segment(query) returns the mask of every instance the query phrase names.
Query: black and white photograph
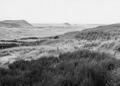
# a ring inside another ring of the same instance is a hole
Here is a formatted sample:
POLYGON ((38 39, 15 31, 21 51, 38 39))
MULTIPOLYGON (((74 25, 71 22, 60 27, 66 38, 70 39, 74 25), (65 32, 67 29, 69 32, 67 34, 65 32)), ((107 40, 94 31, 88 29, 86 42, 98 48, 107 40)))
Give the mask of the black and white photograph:
POLYGON ((0 0, 0 86, 120 86, 120 0, 0 0))

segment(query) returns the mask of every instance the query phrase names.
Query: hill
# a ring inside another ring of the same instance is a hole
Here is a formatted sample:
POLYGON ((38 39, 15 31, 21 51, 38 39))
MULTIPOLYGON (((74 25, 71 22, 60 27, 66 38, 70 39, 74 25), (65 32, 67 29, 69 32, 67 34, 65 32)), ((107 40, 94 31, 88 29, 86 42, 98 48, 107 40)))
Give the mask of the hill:
POLYGON ((66 32, 75 31, 80 31, 86 28, 91 27, 95 27, 98 25, 70 25, 70 26, 62 24, 37 24, 39 25, 32 24, 33 27, 29 26, 31 27, 28 26, 28 27, 21 23, 20 22, 21 26, 17 27, 19 26, 14 27, 16 26, 13 27, 13 26, 10 28, 9 29, 7 25, 3 27, 0 27, 0 40, 4 40, 17 39, 22 38, 37 37, 45 37, 54 36, 66 33, 66 32), (26 28, 28 29, 25 29, 26 28))
POLYGON ((81 31, 78 31, 66 33, 63 35, 61 35, 61 37, 66 39, 67 38, 72 39, 70 38, 75 39, 73 38, 77 39, 75 38, 79 39, 90 40, 106 40, 115 39, 119 39, 120 35, 120 24, 119 23, 117 24, 106 25, 95 27, 96 28, 91 28, 85 29, 81 31))
POLYGON ((0 21, 0 27, 13 28, 21 28, 28 27, 32 27, 32 25, 26 21, 24 20, 3 20, 5 21, 0 21))
MULTIPOLYGON (((25 37, 21 38, 17 37, 16 39, 10 40, 0 40, 0 47, 1 51, 0 54, 1 60, 0 58, 0 63, 4 65, 4 64, 9 63, 16 61, 16 59, 21 59, 28 60, 37 59, 43 56, 58 56, 62 53, 68 52, 72 52, 81 49, 86 49, 94 51, 109 53, 110 54, 116 56, 116 58, 120 59, 119 57, 120 55, 120 37, 118 24, 111 24, 113 25, 108 25, 100 26, 95 28, 91 28, 80 31, 77 31, 66 33, 62 35, 53 36, 49 37, 35 37, 37 36, 30 37, 29 34, 27 36, 29 37, 25 37), (10 49, 7 49, 8 48, 10 49)), ((40 34, 40 31, 37 30, 41 30, 42 29, 32 29, 31 32, 32 33, 36 32, 36 33, 40 34)), ((29 32, 26 32, 30 29, 27 29, 24 34, 27 33, 31 33, 29 32)), ((50 32, 48 29, 46 31, 50 32)), ((71 29, 73 29, 72 27, 71 29)), ((58 30, 57 31, 58 33, 58 30)))
MULTIPOLYGON (((0 85, 2 86, 6 85, 7 86, 119 86, 120 80, 120 72, 119 74, 120 68, 120 40, 119 38, 120 34, 119 24, 111 24, 113 25, 98 26, 100 27, 86 29, 86 30, 71 32, 61 35, 39 38, 41 37, 29 37, 11 40, 0 40, 0 76, 1 74, 0 81, 0 85)), ((32 34, 35 31, 31 30, 32 34)), ((28 28, 25 32, 29 30, 28 28)), ((38 31, 38 30, 36 32, 40 33, 38 31)), ((24 28, 20 29, 23 30, 24 28)))
POLYGON ((83 31, 97 30, 102 31, 104 30, 105 31, 113 31, 120 30, 120 23, 114 23, 116 24, 104 25, 100 26, 90 29, 89 28, 83 31))

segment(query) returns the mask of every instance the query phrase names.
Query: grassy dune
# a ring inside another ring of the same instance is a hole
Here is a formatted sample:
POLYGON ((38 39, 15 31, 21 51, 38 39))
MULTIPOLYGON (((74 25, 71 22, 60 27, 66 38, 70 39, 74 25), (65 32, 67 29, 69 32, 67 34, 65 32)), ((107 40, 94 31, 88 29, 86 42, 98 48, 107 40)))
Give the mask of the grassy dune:
POLYGON ((41 58, 37 60, 26 61, 22 60, 14 62, 14 63, 8 65, 8 69, 6 69, 0 68, 0 85, 3 86, 118 86, 120 85, 119 82, 120 77, 119 75, 120 61, 116 59, 108 54, 103 53, 99 53, 87 50, 81 50, 71 53, 70 52, 68 53, 62 54, 58 57, 52 57, 46 58, 48 57, 41 58))

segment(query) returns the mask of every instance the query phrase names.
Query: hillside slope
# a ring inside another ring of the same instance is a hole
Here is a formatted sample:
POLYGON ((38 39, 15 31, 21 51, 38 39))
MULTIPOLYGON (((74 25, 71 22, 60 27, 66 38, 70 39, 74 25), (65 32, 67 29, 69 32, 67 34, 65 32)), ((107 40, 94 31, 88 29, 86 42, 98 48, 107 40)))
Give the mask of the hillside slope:
MULTIPOLYGON (((66 33, 62 35, 53 36, 49 37, 44 37, 42 38, 33 36, 33 37, 24 38, 12 40, 2 40, 1 39, 0 44, 1 42, 0 47, 2 49, 0 53, 0 63, 4 65, 4 64, 13 62, 14 61, 21 59, 28 60, 37 59, 44 56, 58 56, 62 53, 68 52, 72 52, 81 49, 87 49, 92 51, 103 52, 108 53, 115 56, 116 58, 120 59, 120 34, 118 24, 111 24, 113 25, 98 26, 100 27, 86 29, 86 30, 72 32, 66 33), (10 49, 5 49, 5 48, 9 48, 10 49)), ((35 31, 39 34, 38 30, 35 31)), ((34 32, 33 30, 30 31, 34 32)))
POLYGON ((120 37, 120 24, 111 24, 112 25, 97 26, 99 27, 85 29, 81 31, 78 31, 66 33, 63 35, 61 35, 61 38, 66 38, 64 39, 68 38, 67 39, 73 38, 71 39, 77 39, 92 40, 106 40, 115 39, 119 39, 120 37))
POLYGON ((32 27, 32 25, 26 21, 24 20, 3 20, 5 21, 0 21, 0 27, 13 28, 19 28, 28 27, 32 27))

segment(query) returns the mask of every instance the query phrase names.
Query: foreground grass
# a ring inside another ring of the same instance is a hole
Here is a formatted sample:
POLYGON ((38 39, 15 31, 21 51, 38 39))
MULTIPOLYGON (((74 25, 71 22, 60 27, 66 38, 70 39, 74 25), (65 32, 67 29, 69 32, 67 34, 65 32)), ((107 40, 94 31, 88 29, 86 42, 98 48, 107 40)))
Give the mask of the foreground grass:
POLYGON ((9 69, 6 69, 0 68, 0 86, 119 86, 120 81, 120 76, 119 72, 120 68, 120 61, 115 59, 107 54, 94 52, 86 50, 80 50, 72 53, 68 53, 60 55, 59 58, 53 57, 46 58, 46 57, 38 59, 38 60, 27 61, 23 61, 23 60, 15 62, 9 65, 9 69))

